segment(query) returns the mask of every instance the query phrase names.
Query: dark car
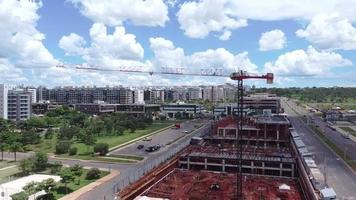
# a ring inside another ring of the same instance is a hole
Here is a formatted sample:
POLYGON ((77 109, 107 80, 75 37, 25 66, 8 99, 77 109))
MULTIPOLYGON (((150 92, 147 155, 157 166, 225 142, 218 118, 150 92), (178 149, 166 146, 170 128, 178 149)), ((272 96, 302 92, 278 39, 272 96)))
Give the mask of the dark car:
POLYGON ((153 152, 159 150, 161 146, 159 145, 153 145, 155 146, 151 146, 147 147, 145 151, 148 152, 153 152))
POLYGON ((138 149, 143 149, 144 147, 144 145, 140 144, 142 145, 138 145, 137 148, 138 149))

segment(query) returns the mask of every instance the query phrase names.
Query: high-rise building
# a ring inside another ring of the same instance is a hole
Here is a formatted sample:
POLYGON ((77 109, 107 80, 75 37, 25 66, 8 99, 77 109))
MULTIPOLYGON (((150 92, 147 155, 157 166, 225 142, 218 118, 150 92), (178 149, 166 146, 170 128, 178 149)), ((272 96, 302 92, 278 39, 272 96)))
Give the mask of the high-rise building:
POLYGON ((119 103, 122 104, 132 104, 134 100, 133 98, 133 94, 132 90, 124 88, 120 88, 119 93, 119 103))
POLYGON ((4 84, 0 84, 0 118, 1 118, 7 119, 7 110, 8 112, 7 102, 8 90, 9 90, 8 86, 4 84))
POLYGON ((21 121, 29 119, 31 116, 32 95, 32 93, 22 89, 18 89, 16 90, 10 90, 8 93, 8 101, 7 99, 8 111, 7 116, 9 120, 16 121, 21 121))
POLYGON ((137 89, 133 91, 134 101, 133 103, 136 104, 143 104, 145 103, 144 98, 144 90, 140 89, 137 89))
POLYGON ((29 87, 25 88, 25 91, 29 92, 30 94, 31 92, 31 103, 36 103, 37 101, 37 93, 36 88, 32 88, 29 87))

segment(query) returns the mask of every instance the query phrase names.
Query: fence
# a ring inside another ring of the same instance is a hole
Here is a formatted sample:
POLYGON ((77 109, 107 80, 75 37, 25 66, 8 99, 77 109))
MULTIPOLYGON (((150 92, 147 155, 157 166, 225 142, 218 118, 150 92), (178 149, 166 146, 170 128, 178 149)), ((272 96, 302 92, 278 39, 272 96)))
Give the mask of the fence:
POLYGON ((209 133, 212 129, 212 122, 209 122, 202 127, 196 130, 192 133, 182 138, 177 142, 172 144, 166 151, 159 152, 155 158, 146 160, 137 164, 137 165, 130 166, 130 168, 121 172, 120 176, 106 183, 99 186, 95 189, 102 194, 106 194, 105 196, 99 197, 94 197, 92 193, 90 196, 85 195, 80 198, 83 199, 96 199, 94 200, 103 199, 105 200, 110 199, 116 199, 115 194, 139 179, 154 168, 171 158, 184 148, 189 145, 191 138, 195 136, 199 136, 201 137, 209 133))

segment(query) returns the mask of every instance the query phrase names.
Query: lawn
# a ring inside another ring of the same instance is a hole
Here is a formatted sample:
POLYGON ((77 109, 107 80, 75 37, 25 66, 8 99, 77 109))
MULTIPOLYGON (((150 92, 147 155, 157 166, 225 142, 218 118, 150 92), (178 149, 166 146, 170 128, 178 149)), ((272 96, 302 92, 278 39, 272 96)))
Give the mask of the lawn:
POLYGON ((20 171, 17 166, 15 167, 13 167, 5 169, 3 168, 8 167, 15 165, 17 165, 17 162, 11 161, 0 161, 0 183, 3 183, 9 181, 9 178, 12 177, 16 176, 20 171))
POLYGON ((24 149, 26 151, 32 151, 48 153, 53 153, 55 150, 55 146, 57 142, 57 134, 54 134, 52 138, 53 139, 42 139, 42 140, 39 144, 31 145, 26 145, 24 149))
MULTIPOLYGON (((136 130, 136 131, 132 133, 128 130, 124 131, 123 135, 117 136, 112 136, 98 137, 97 139, 97 143, 107 143, 109 146, 109 148, 119 145, 137 138, 142 136, 147 135, 153 132, 166 127, 172 124, 172 122, 163 122, 161 123, 154 123, 143 130, 136 130)), ((81 143, 75 143, 71 146, 73 146, 77 147, 78 151, 78 155, 87 155, 88 153, 93 151, 93 147, 88 148, 87 146, 81 143)))
POLYGON ((339 128, 340 128, 345 131, 351 134, 355 137, 356 137, 356 131, 353 129, 349 127, 340 126, 339 128))

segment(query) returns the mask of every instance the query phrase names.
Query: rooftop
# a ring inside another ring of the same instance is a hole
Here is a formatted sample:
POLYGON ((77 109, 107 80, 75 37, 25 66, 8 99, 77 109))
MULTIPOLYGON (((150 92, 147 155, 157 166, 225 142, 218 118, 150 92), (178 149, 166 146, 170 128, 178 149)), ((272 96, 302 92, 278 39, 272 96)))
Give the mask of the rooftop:
MULTIPOLYGON (((198 171, 175 169, 144 192, 138 198, 146 197, 163 198, 175 200, 176 199, 232 199, 236 198, 238 176, 234 173, 226 173, 203 171, 198 171)), ((250 175, 246 176, 243 176, 243 197, 250 200, 265 199, 290 199, 297 200, 302 199, 300 193, 297 181, 293 179, 277 178, 250 175)))

